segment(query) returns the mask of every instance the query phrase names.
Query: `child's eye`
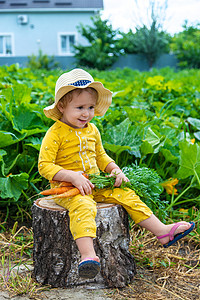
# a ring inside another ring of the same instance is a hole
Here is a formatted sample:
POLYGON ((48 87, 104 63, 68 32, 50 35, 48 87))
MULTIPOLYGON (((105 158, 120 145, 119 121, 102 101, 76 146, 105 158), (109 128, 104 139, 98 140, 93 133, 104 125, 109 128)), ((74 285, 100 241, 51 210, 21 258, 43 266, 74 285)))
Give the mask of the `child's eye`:
POLYGON ((94 109, 94 106, 90 106, 89 108, 90 110, 94 109))
POLYGON ((83 109, 83 106, 79 106, 81 107, 76 107, 79 109, 83 109))

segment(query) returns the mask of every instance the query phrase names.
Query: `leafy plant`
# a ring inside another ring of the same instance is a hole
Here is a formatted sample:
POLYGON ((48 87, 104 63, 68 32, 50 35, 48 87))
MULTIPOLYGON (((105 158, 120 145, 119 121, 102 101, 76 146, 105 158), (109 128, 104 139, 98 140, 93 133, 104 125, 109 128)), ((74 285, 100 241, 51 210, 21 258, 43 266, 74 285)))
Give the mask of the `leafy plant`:
POLYGON ((200 204, 200 199, 199 195, 195 198, 193 193, 193 198, 186 197, 186 199, 183 199, 183 195, 187 192, 192 188, 196 188, 196 189, 200 190, 200 147, 198 144, 194 144, 190 143, 185 140, 184 140, 179 143, 180 147, 180 158, 179 167, 178 171, 176 175, 178 178, 183 179, 187 178, 187 185, 175 199, 173 194, 170 205, 167 208, 167 210, 170 210, 173 206, 195 201, 200 204))
POLYGON ((43 53, 41 49, 39 49, 38 55, 31 54, 33 55, 29 56, 28 57, 27 67, 34 70, 37 69, 44 69, 49 70, 55 68, 57 68, 59 65, 59 63, 55 61, 55 60, 54 56, 49 56, 43 53))
MULTIPOLYGON (((18 212, 24 219, 24 213, 29 219, 28 210, 32 203, 29 196, 38 191, 36 186, 40 180, 37 176, 38 172, 37 167, 38 152, 40 147, 42 136, 48 128, 43 121, 44 119, 42 112, 42 108, 36 104, 31 102, 31 89, 26 78, 26 84, 15 81, 15 84, 10 83, 10 84, 2 82, 0 97, 0 107, 1 111, 0 120, 0 141, 1 145, 0 154, 0 205, 3 210, 6 210, 6 220, 10 214, 10 210, 19 217, 18 212)), ((10 78, 13 80, 12 74, 10 78)))
POLYGON ((124 33, 124 32, 121 33, 122 37, 120 40, 120 42, 125 53, 128 54, 136 54, 138 53, 136 48, 135 45, 135 35, 131 29, 130 29, 128 33, 124 33))
POLYGON ((171 47, 173 51, 177 57, 179 61, 179 66, 182 68, 200 68, 200 27, 200 23, 195 26, 188 26, 186 21, 183 27, 183 31, 177 34, 175 34, 172 40, 171 47))
POLYGON ((134 33, 130 30, 127 34, 123 33, 123 37, 121 41, 122 45, 123 43, 125 53, 134 54, 142 54, 146 59, 149 65, 150 69, 160 56, 161 54, 165 53, 169 53, 169 47, 170 39, 171 41, 170 35, 163 31, 161 31, 157 25, 156 20, 154 20, 149 28, 145 25, 142 26, 144 27, 136 27, 136 32, 134 33))
POLYGON ((75 57, 79 66, 84 66, 90 68, 95 68, 99 70, 104 70, 112 66, 122 52, 121 53, 121 48, 119 43, 119 39, 117 36, 119 34, 118 30, 113 30, 112 25, 109 25, 108 20, 103 21, 99 15, 95 15, 97 16, 91 18, 94 26, 85 25, 81 24, 79 25, 78 30, 83 37, 86 38, 89 45, 87 46, 82 46, 81 44, 74 46, 75 50, 75 57))
POLYGON ((150 69, 152 66, 160 56, 161 54, 170 52, 169 51, 169 43, 170 37, 164 32, 159 30, 157 26, 156 21, 154 20, 151 25, 150 29, 149 29, 144 24, 144 26, 140 28, 136 28, 136 32, 134 36, 134 48, 136 53, 140 53, 144 55, 146 58, 148 62, 150 69))
POLYGON ((161 178, 157 173, 155 170, 146 167, 142 167, 132 164, 129 166, 127 166, 122 169, 126 176, 129 178, 131 187, 151 209, 155 212, 158 210, 160 210, 159 214, 163 216, 164 214, 160 212, 165 209, 166 202, 164 201, 160 202, 160 194, 162 193, 163 189, 160 183, 162 179, 161 178))
POLYGON ((128 153, 133 155, 136 157, 140 157, 139 146, 140 148, 141 143, 141 139, 138 133, 138 129, 135 127, 131 126, 131 123, 129 119, 126 119, 118 125, 112 127, 105 131, 103 135, 104 147, 115 155, 115 159, 117 164, 119 163, 120 156, 122 157, 123 156, 123 160, 122 164, 126 165, 127 161, 124 159, 124 155, 122 155, 123 150, 128 152, 128 153))
MULTIPOLYGON (((130 182, 123 182, 121 186, 123 189, 129 188, 135 191, 137 195, 139 195, 142 201, 143 201, 155 212, 159 211, 159 215, 163 218, 166 217, 164 210, 166 202, 164 200, 161 204, 160 199, 160 195, 163 190, 162 186, 160 185, 161 177, 153 170, 146 167, 140 167, 132 164, 122 168, 122 170, 127 177, 129 178, 130 182)), ((107 188, 114 189, 115 177, 108 177, 107 174, 98 175, 94 174, 89 174, 89 178, 98 190, 99 189, 107 188)))

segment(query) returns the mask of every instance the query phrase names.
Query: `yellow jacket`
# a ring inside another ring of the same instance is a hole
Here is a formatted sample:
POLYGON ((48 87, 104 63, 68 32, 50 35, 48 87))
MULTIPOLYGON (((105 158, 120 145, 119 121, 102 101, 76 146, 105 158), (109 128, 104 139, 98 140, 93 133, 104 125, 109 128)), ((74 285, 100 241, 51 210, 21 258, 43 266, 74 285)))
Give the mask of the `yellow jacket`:
POLYGON ((43 140, 40 151, 38 165, 39 173, 48 180, 52 180, 54 176, 59 170, 64 169, 76 171, 83 171, 88 174, 95 173, 99 173, 99 169, 103 172, 109 163, 113 161, 106 153, 103 147, 101 140, 100 134, 96 126, 92 123, 88 123, 88 126, 84 128, 73 128, 62 122, 58 120, 49 128, 43 140))

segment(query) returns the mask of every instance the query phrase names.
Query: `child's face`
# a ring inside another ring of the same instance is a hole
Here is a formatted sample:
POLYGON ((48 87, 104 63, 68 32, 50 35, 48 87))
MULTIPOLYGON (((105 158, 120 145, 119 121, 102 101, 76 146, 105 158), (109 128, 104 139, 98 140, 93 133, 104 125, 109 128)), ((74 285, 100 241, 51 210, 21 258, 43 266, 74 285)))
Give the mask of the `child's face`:
POLYGON ((87 123, 91 121, 94 116, 94 109, 96 104, 96 100, 89 92, 85 91, 84 90, 81 94, 77 95, 73 95, 73 97, 71 101, 67 103, 65 107, 62 107, 62 105, 59 105, 58 107, 62 114, 63 114, 60 120, 70 126, 74 128, 84 128, 87 123))

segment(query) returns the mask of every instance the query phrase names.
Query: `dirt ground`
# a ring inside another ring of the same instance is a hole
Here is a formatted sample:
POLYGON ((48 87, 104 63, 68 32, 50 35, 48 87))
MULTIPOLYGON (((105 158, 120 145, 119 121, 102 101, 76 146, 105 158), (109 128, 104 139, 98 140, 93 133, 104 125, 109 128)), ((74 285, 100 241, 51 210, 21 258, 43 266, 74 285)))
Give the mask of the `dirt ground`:
POLYGON ((192 270, 186 273, 176 269, 167 270, 159 269, 152 270, 139 267, 136 275, 132 283, 125 288, 121 289, 98 289, 74 288, 68 289, 54 288, 38 293, 35 297, 25 296, 9 296, 8 292, 4 291, 0 291, 0 300, 8 300, 6 299, 15 300, 43 300, 47 299, 52 300, 64 300, 68 299, 81 300, 111 300, 109 299, 118 300, 154 300, 152 299, 161 300, 200 300, 200 269, 192 270))
MULTIPOLYGON (((154 300, 152 299, 161 300, 200 300, 200 269, 195 267, 200 263, 199 257, 195 262, 195 266, 188 271, 184 270, 178 265, 174 268, 163 268, 160 266, 154 269, 146 267, 146 268, 138 266, 136 275, 133 280, 133 282, 123 289, 97 289, 75 288, 69 288, 65 289, 57 288, 49 288, 45 291, 39 292, 33 297, 25 295, 23 296, 9 296, 8 291, 0 291, 0 300, 8 300, 6 299, 15 300, 47 300, 45 299, 54 300, 64 300, 68 299, 81 300, 107 300, 111 299, 116 300, 154 300)), ((180 259, 178 256, 174 259, 180 259)))
MULTIPOLYGON (((104 290, 90 290, 82 289, 78 288, 80 289, 52 289, 48 291, 42 293, 42 298, 38 297, 38 299, 58 300, 72 299, 76 300, 103 300, 108 299, 110 300, 110 298, 106 296, 104 290)), ((33 299, 26 296, 18 296, 12 297, 10 298, 9 294, 5 292, 0 292, 0 300, 8 300, 6 299, 15 300, 29 300, 33 299)))

